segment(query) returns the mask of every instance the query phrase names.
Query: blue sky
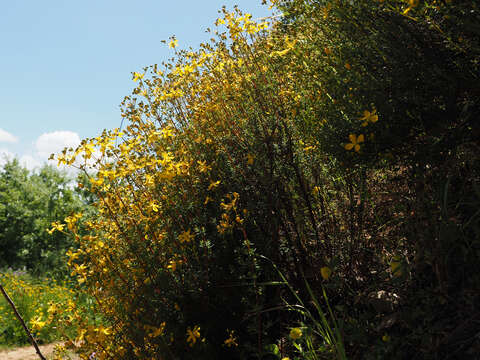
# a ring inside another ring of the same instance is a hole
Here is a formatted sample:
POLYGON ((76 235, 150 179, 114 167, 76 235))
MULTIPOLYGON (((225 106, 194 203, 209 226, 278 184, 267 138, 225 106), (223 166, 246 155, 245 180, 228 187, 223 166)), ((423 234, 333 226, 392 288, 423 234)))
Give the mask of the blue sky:
POLYGON ((204 1, 184 0, 167 1, 157 0, 85 0, 81 1, 63 0, 18 0, 3 2, 0 18, 0 164, 5 155, 18 157, 27 166, 32 168, 41 164, 51 152, 60 151, 64 145, 73 145, 82 138, 96 136, 105 128, 119 127, 121 121, 119 105, 125 95, 129 95, 134 86, 131 73, 149 65, 166 61, 174 52, 161 42, 174 34, 179 41, 179 47, 196 47, 210 37, 204 30, 212 26, 223 4, 230 10, 236 3, 244 11, 252 14, 254 19, 270 15, 269 7, 261 5, 261 0, 208 0, 204 1))

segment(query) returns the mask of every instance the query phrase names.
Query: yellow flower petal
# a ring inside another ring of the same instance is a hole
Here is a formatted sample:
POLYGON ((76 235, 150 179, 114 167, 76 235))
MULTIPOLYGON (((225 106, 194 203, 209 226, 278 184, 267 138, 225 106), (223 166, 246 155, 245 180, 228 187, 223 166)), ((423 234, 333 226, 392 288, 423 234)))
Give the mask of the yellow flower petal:
POLYGON ((403 269, 402 258, 399 256, 395 256, 390 263, 390 268, 394 276, 399 277, 403 274, 403 269))
POLYGON ((296 340, 302 337, 302 330, 299 328, 292 328, 290 332, 290 337, 294 340, 296 340))
POLYGON ((368 120, 369 116, 370 116, 370 112, 368 110, 364 110, 363 115, 364 116, 359 119, 362 120, 368 120))
POLYGON ((332 271, 329 267, 325 266, 320 269, 321 275, 324 280, 328 280, 332 272, 332 271))

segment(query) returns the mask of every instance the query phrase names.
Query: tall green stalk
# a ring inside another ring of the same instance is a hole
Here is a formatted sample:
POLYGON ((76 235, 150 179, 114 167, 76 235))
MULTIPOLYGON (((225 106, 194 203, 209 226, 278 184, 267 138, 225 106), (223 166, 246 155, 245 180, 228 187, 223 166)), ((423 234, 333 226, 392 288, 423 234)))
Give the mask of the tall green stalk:
MULTIPOLYGON (((288 304, 288 308, 289 308, 300 313, 308 319, 313 325, 314 332, 318 334, 325 342, 329 347, 335 350, 335 358, 339 360, 346 360, 347 358, 342 335, 338 323, 330 305, 325 290, 322 285, 322 291, 328 314, 324 312, 317 298, 313 292, 307 280, 305 279, 306 288, 318 314, 313 314, 306 306, 298 294, 293 288, 282 273, 270 259, 260 255, 260 257, 270 262, 278 273, 285 284, 298 302, 297 306, 288 304), (329 316, 330 320, 326 317, 329 316)), ((317 355, 317 351, 311 338, 307 338, 306 342, 309 353, 314 360, 318 359, 317 355)), ((300 346, 296 348, 303 352, 300 346)))

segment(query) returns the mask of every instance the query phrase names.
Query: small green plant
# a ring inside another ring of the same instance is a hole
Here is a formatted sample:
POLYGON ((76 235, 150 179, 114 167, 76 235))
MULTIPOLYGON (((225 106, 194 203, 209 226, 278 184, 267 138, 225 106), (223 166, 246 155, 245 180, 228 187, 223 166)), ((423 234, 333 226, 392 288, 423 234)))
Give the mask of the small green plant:
MULTIPOLYGON (((324 287, 322 285, 322 296, 324 300, 323 308, 310 286, 309 282, 305 279, 305 284, 309 297, 308 301, 314 305, 314 312, 305 303, 275 264, 265 257, 261 256, 260 257, 270 261, 284 283, 296 300, 298 304, 287 304, 287 309, 298 312, 304 320, 300 322, 300 327, 294 327, 290 329, 289 338, 297 351, 299 356, 294 359, 316 360, 325 358, 341 360, 347 359, 342 335, 340 327, 336 317, 331 307, 324 287)), ((326 266, 321 269, 322 277, 326 280, 330 277, 332 270, 326 266)))

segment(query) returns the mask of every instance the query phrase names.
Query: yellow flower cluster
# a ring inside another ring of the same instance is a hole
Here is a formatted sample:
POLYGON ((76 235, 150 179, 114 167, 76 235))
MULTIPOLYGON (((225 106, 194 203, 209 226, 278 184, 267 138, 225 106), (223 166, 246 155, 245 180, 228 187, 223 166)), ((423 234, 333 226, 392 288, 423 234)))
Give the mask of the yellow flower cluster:
MULTIPOLYGON (((96 305, 104 317, 117 325, 100 330, 84 321, 78 334, 71 342, 81 352, 96 351, 96 357, 120 357, 126 353, 147 358, 180 340, 174 338, 175 324, 164 320, 168 315, 158 311, 159 307, 180 309, 179 304, 161 295, 164 290, 158 282, 158 269, 164 269, 172 282, 179 281, 198 256, 201 244, 209 243, 204 228, 191 222, 192 215, 180 206, 201 198, 199 206, 207 206, 217 212, 217 236, 223 236, 236 227, 241 227, 247 212, 239 208, 240 197, 237 192, 224 193, 223 184, 214 171, 218 155, 228 153, 218 136, 237 136, 241 123, 231 124, 224 115, 233 111, 224 98, 244 96, 245 81, 252 84, 257 80, 247 75, 255 64, 248 57, 256 43, 266 36, 264 31, 269 27, 269 21, 253 22, 250 14, 243 14, 239 11, 227 12, 224 8, 224 18, 217 20, 217 26, 226 26, 226 32, 216 34, 225 44, 228 37, 233 42, 231 50, 222 45, 202 44, 198 52, 177 50, 178 41, 174 36, 168 44, 178 55, 177 64, 167 64, 164 70, 155 65, 132 74, 137 87, 122 103, 122 116, 129 121, 125 129, 106 130, 98 137, 84 140, 76 149, 63 151, 57 158, 59 165, 71 165, 83 170, 89 178, 91 190, 97 198, 95 205, 99 214, 97 218, 83 221, 83 225, 89 230, 89 235, 81 235, 77 224, 82 221, 81 214, 74 214, 66 219, 64 224, 54 223, 49 232, 69 230, 79 243, 79 250, 67 252, 68 262, 79 285, 96 299, 96 305), (158 297, 157 302, 164 305, 151 308, 145 298, 149 292, 158 297), (145 333, 141 342, 129 336, 131 329, 145 333), (144 299, 136 306, 134 299, 144 299), (193 148, 204 148, 201 153, 193 148)), ((294 50, 297 40, 288 38, 277 43, 263 58, 281 57, 294 50)), ((192 348, 200 338, 200 324, 187 329, 186 343, 192 348)), ((256 155, 250 151, 245 151, 243 166, 255 166, 256 155)), ((237 339, 231 331, 225 345, 230 348, 237 345, 237 339)), ((282 86, 286 91, 290 85, 286 83, 282 86)))
POLYGON ((227 328, 227 332, 229 336, 224 342, 224 346, 225 345, 228 347, 234 347, 238 346, 237 339, 234 335, 235 331, 233 330, 228 330, 227 328))
MULTIPOLYGON (((350 134, 349 137, 350 142, 344 145, 344 148, 349 151, 353 149, 356 153, 360 152, 361 147, 361 143, 365 143, 365 135, 363 134, 355 135, 357 134, 350 134)), ((363 112, 363 116, 358 119, 362 121, 361 127, 365 127, 378 121, 378 115, 375 109, 371 110, 373 111, 366 110, 363 112)), ((373 132, 370 136, 370 140, 374 139, 373 138, 373 132)))
MULTIPOLYGON (((324 43, 321 53, 305 49, 309 32, 285 36, 267 21, 254 22, 249 14, 224 11, 223 18, 217 20, 216 40, 200 46, 198 51, 179 50, 177 38, 171 38, 168 47, 175 49, 176 59, 162 68, 155 64, 132 74, 136 89, 122 101, 122 116, 127 124, 124 129, 105 130, 99 137, 84 140, 77 149, 66 150, 57 156, 58 163, 79 167, 89 178, 99 216, 89 220, 75 214, 66 219, 64 224, 52 224, 52 231, 68 229, 78 242, 78 250, 68 252, 68 262, 79 285, 95 299, 96 307, 111 326, 100 328, 83 321, 78 334, 70 341, 82 352, 95 351, 98 358, 152 358, 171 351, 196 351, 203 343, 208 344, 208 332, 203 339, 199 329, 207 329, 203 324, 182 322, 187 316, 175 318, 175 313, 192 311, 180 301, 182 294, 200 292, 210 286, 214 250, 235 240, 250 247, 246 229, 249 222, 248 199, 236 185, 254 180, 259 169, 269 168, 273 156, 282 155, 292 148, 293 157, 310 159, 319 154, 322 148, 313 130, 308 136, 298 130, 311 125, 301 122, 326 103, 336 104, 336 99, 317 82, 305 87, 306 80, 317 76, 312 68, 319 60, 331 62, 339 51, 332 45, 324 43), (80 223, 90 232, 86 235, 80 232, 80 223), (284 135, 291 129, 291 138, 284 135)), ((351 134, 344 148, 358 153, 365 142, 365 134, 351 134)), ((317 130, 326 131, 335 124, 330 115, 321 115, 317 130)), ((223 345, 233 351, 239 340, 229 329, 223 345)), ((362 124, 372 124, 379 120, 375 110, 363 112, 362 124)), ((350 73, 357 68, 342 59, 341 70, 350 73)), ((320 187, 306 184, 318 200, 321 194, 320 187)), ((325 281, 331 276, 331 269, 320 270, 325 281)), ((301 338, 301 328, 290 333, 292 338, 301 338)), ((333 17, 330 9, 325 8, 325 18, 333 17)), ((271 166, 272 177, 278 171, 271 166)))
POLYGON ((187 343, 189 343, 189 346, 192 347, 194 346, 196 342, 200 337, 200 327, 198 326, 194 326, 193 330, 189 328, 187 330, 187 343))
MULTIPOLYGON (((72 321, 77 307, 74 301, 75 295, 71 289, 60 283, 52 279, 31 279, 26 275, 17 274, 13 272, 0 273, 0 282, 8 294, 14 301, 17 305, 22 304, 21 314, 25 321, 28 327, 38 339, 49 342, 62 338, 64 328, 58 324, 61 316, 63 322, 72 321)), ((0 320, 4 324, 18 329, 18 333, 22 333, 23 331, 10 306, 3 297, 0 297, 0 320)))

